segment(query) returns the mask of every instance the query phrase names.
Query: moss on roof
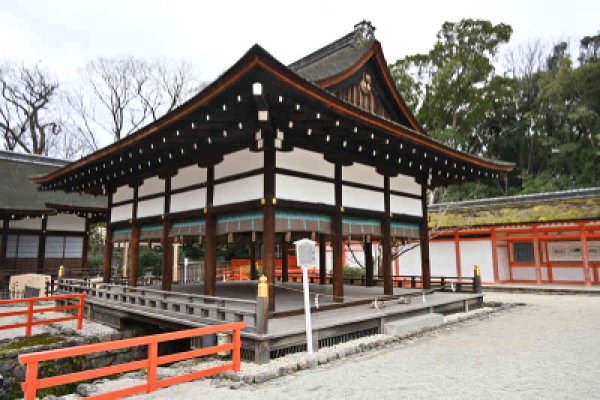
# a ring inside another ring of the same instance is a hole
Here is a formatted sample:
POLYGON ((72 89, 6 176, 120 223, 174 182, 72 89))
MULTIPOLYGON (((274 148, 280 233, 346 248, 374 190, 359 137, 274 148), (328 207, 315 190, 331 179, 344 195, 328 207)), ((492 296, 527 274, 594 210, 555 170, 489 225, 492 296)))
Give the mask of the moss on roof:
POLYGON ((539 222, 548 222, 600 218, 600 197, 542 202, 518 204, 477 206, 467 207, 441 207, 441 210, 429 211, 429 228, 494 225, 539 222))

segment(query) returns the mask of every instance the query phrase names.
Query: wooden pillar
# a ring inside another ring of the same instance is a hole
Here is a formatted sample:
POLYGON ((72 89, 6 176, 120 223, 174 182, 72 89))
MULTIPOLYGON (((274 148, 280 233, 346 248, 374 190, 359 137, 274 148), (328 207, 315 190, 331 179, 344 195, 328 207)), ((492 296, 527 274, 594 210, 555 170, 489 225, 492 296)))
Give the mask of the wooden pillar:
POLYGON ((252 280, 256 280, 260 277, 258 277, 258 272, 256 262, 256 243, 251 241, 250 246, 250 279, 252 280))
POLYGON ((103 249, 103 283, 110 283, 112 274, 112 264, 113 242, 112 243, 113 230, 110 225, 113 193, 112 190, 107 193, 108 200, 107 198, 107 219, 105 237, 105 241, 103 249))
POLYGON ((536 282, 539 286, 542 282, 541 261, 539 249, 539 241, 538 236, 537 227, 533 226, 533 240, 534 254, 535 270, 536 282))
POLYGON ((580 226, 580 233, 581 249, 583 264, 584 272, 585 286, 591 286, 591 279, 590 268, 588 248, 587 241, 587 234, 585 230, 584 226, 580 226))
POLYGON ((324 234, 319 234, 319 283, 322 285, 326 284, 327 273, 326 256, 326 242, 324 234))
POLYGON ((286 235, 285 232, 282 236, 282 240, 281 244, 282 248, 282 282, 287 282, 289 281, 288 260, 288 248, 289 244, 286 240, 286 235))
POLYGON ((48 217, 47 215, 42 215, 42 221, 41 230, 39 236, 38 248, 37 261, 37 269, 36 267, 38 273, 43 273, 44 269, 46 238, 47 225, 48 217))
POLYGON ((427 289, 431 288, 431 273, 430 269, 429 246, 428 212, 427 207, 427 185, 426 178, 421 187, 421 195, 422 217, 420 228, 420 248, 421 252, 422 274, 423 288, 427 289))
POLYGON ((336 210, 333 214, 331 219, 332 223, 332 238, 331 242, 332 250, 333 284, 333 302, 343 302, 344 296, 343 265, 343 257, 342 252, 344 251, 343 246, 344 246, 342 236, 342 215, 341 213, 343 209, 342 202, 342 167, 340 163, 336 163, 334 176, 335 182, 335 200, 336 210))
POLYGON ((384 215, 381 222, 382 244, 382 265, 384 284, 384 295, 393 295, 392 263, 391 254, 392 256, 391 243, 391 223, 390 219, 391 215, 390 198, 390 180, 389 175, 385 174, 384 179, 384 215))
POLYGON ((460 236, 458 230, 454 230, 454 236, 455 258, 455 262, 456 276, 458 279, 462 278, 461 254, 460 245, 460 236))
POLYGON ((205 227, 206 231, 205 236, 205 262, 204 293, 205 295, 214 296, 216 292, 216 261, 217 257, 216 250, 216 217, 213 212, 212 209, 214 193, 214 166, 209 166, 207 169, 207 185, 206 198, 207 212, 205 216, 205 227))
POLYGON ((498 260, 497 245, 497 237, 495 228, 491 228, 491 234, 492 256, 493 266, 494 278, 494 282, 497 283, 500 281, 499 272, 498 260))
POLYGON ((85 230, 83 239, 82 254, 82 267, 83 269, 87 268, 89 246, 90 224, 90 220, 89 220, 86 215, 85 220, 85 230))
POLYGON ((170 212, 171 177, 167 176, 165 179, 165 194, 163 216, 163 226, 161 242, 162 252, 162 273, 161 286, 162 290, 166 290, 170 291, 172 287, 174 266, 172 260, 173 249, 172 240, 170 236, 171 224, 170 220, 168 219, 168 215, 170 212))
POLYGON ((129 271, 128 276, 128 283, 130 287, 135 287, 137 284, 138 273, 139 255, 139 240, 140 228, 138 223, 134 223, 131 230, 130 247, 129 251, 130 255, 129 271))
POLYGON ((367 287, 373 286, 374 263, 373 256, 372 246, 372 242, 367 242, 363 243, 363 245, 365 260, 366 279, 365 283, 367 287))
POLYGON ((269 295, 269 308, 272 312, 275 308, 275 295, 274 291, 275 273, 275 193, 275 160, 276 156, 274 142, 274 132, 269 128, 264 134, 264 195, 263 218, 263 270, 267 280, 269 295))
POLYGON ((2 235, 0 241, 1 241, 0 246, 0 284, 4 284, 4 281, 6 278, 5 274, 9 274, 7 271, 7 256, 6 258, 7 252, 8 237, 9 225, 9 216, 4 216, 2 224, 2 235))

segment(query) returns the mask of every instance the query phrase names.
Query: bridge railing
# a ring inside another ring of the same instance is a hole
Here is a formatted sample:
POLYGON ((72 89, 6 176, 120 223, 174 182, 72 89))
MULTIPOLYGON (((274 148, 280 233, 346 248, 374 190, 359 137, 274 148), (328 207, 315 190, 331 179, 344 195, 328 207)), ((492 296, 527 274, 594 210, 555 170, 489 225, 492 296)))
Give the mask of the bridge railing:
POLYGON ((27 309, 0 313, 0 318, 16 316, 26 316, 26 322, 6 325, 0 325, 0 330, 20 328, 25 328, 25 334, 27 337, 31 336, 33 326, 42 325, 53 323, 64 322, 72 320, 78 320, 77 329, 81 330, 83 325, 85 293, 79 294, 70 294, 46 297, 37 297, 6 300, 0 300, 0 306, 11 305, 13 306, 22 304, 26 305, 27 309), (34 314, 49 312, 54 312, 69 311, 72 310, 77 310, 77 315, 34 321, 33 318, 34 314), (72 305, 61 305, 49 307, 34 308, 34 304, 42 302, 67 301, 74 299, 78 300, 78 304, 72 305))
POLYGON ((89 300, 99 300, 105 304, 125 308, 134 308, 138 310, 184 319, 193 318, 205 324, 217 324, 231 322, 245 322, 248 331, 257 331, 257 301, 253 300, 220 297, 159 290, 145 287, 131 287, 112 284, 92 282, 88 280, 66 279, 59 279, 58 284, 58 291, 62 293, 87 293, 89 300))
POLYGON ((61 349, 20 355, 18 361, 26 366, 26 380, 22 385, 22 389, 25 394, 24 400, 35 400, 38 390, 142 369, 147 369, 147 383, 94 396, 86 397, 90 399, 115 399, 142 393, 150 393, 160 388, 182 383, 231 370, 240 371, 241 361, 240 357, 241 339, 240 330, 244 328, 244 322, 226 324, 178 331, 167 333, 61 349), (38 377, 40 363, 73 357, 134 347, 147 346, 147 359, 61 375, 43 378, 38 377), (158 379, 157 367, 163 365, 198 357, 214 354, 231 350, 232 361, 223 365, 176 376, 158 379), (158 354, 158 343, 195 337, 229 331, 233 333, 231 343, 160 356, 158 354))

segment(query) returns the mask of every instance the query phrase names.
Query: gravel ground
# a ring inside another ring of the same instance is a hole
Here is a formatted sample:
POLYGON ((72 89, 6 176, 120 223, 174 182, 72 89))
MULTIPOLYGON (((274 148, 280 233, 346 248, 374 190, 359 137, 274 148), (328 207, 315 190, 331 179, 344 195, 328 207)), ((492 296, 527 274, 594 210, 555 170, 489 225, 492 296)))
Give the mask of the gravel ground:
MULTIPOLYGON (((522 302, 528 305, 497 314, 484 321, 477 320, 448 326, 438 331, 394 345, 390 348, 364 353, 331 363, 319 366, 316 370, 306 370, 258 385, 238 385, 236 390, 218 380, 200 380, 160 390, 152 394, 132 397, 136 399, 187 399, 208 398, 217 400, 235 398, 268 400, 285 398, 304 399, 326 398, 331 399, 396 399, 400 398, 421 399, 441 398, 448 399, 469 399, 473 398, 504 399, 600 399, 600 296, 578 296, 492 293, 486 296, 487 301, 522 302)), ((113 381, 100 386, 101 391, 125 387, 138 381, 134 379, 127 382, 113 381)))

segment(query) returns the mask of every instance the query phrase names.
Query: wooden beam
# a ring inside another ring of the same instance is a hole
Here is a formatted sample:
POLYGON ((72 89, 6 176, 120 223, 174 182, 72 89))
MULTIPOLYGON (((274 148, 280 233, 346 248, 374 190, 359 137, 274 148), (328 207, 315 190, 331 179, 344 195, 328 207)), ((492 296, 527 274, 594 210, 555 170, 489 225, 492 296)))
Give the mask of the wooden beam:
POLYGON ((391 252, 392 254, 391 245, 391 225, 390 216, 391 212, 390 205, 390 180, 389 175, 384 175, 384 207, 385 213, 381 221, 382 245, 382 266, 384 281, 384 295, 393 295, 392 265, 391 252))
POLYGON ((86 268, 87 266, 89 245, 90 225, 90 220, 86 215, 85 220, 85 232, 83 237, 82 254, 82 268, 86 268))
POLYGON ((322 285, 326 284, 326 277, 327 273, 326 262, 326 244, 325 235, 319 233, 319 283, 322 285))
MULTIPOLYGON (((162 252, 162 272, 161 289, 170 291, 172 287, 173 275, 173 268, 174 268, 172 260, 173 247, 172 238, 170 237, 171 223, 168 219, 164 218, 161 242, 162 252)), ((164 193, 165 193, 163 214, 168 215, 170 211, 171 185, 171 177, 169 176, 165 178, 165 188, 164 193)))
POLYGON ((6 263, 7 257, 6 258, 7 252, 8 237, 9 225, 9 216, 5 215, 2 222, 2 234, 0 242, 0 284, 4 284, 4 280, 5 278, 4 274, 8 267, 6 263))
POLYGON ((336 211, 332 213, 331 220, 332 237, 331 244, 332 248, 333 286, 333 302, 343 302, 344 298, 343 263, 343 251, 342 226, 342 185, 342 164, 336 164, 334 168, 335 190, 335 199, 336 211))
POLYGON ((46 241, 46 233, 47 229, 48 215, 42 215, 42 221, 41 230, 38 237, 38 243, 37 266, 37 272, 41 274, 44 270, 45 253, 46 241))
POLYGON ((372 251, 372 242, 364 242, 363 247, 365 258, 365 265, 366 279, 365 283, 367 287, 373 286, 374 263, 372 251))
POLYGON ((266 277, 269 288, 269 308, 272 312, 275 307, 275 295, 274 291, 275 273, 275 171, 275 158, 274 135, 272 131, 263 132, 264 138, 264 194, 263 221, 263 270, 266 277))
POLYGON ((428 213, 427 210, 427 184, 423 183, 421 186, 421 198, 422 220, 420 226, 420 238, 421 264, 423 287, 425 289, 431 289, 431 272, 430 268, 429 245, 428 213))
POLYGON ((110 283, 112 275, 112 258, 113 248, 112 237, 113 229, 110 224, 111 220, 113 198, 113 194, 111 191, 107 196, 107 207, 108 213, 107 217, 106 230, 105 241, 103 251, 103 283, 110 283))
POLYGON ((250 246, 250 272, 251 280, 256 280, 259 278, 258 273, 256 261, 256 243, 251 241, 250 246))
POLYGON ((140 226, 135 222, 132 227, 129 250, 130 255, 130 259, 128 279, 128 283, 131 288, 137 286, 138 271, 139 257, 139 244, 140 226))
POLYGON ((217 244, 216 225, 216 216, 212 209, 214 194, 214 166, 207 166, 207 173, 206 207, 205 221, 206 223, 205 227, 206 231, 205 236, 205 266, 204 293, 205 295, 214 296, 216 291, 216 267, 217 259, 216 248, 217 244))
POLYGON ((286 235, 285 233, 281 235, 282 239, 281 243, 282 249, 281 254, 282 252, 282 282, 287 282, 289 281, 288 260, 288 248, 289 244, 286 240, 286 235))

